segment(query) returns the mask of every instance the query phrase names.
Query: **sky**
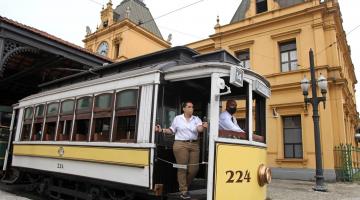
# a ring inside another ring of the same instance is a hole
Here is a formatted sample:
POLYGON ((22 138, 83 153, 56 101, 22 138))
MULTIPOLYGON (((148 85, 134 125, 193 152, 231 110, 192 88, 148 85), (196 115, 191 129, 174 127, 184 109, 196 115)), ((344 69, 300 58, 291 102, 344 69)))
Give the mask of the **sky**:
MULTIPOLYGON (((0 0, 0 15, 41 30, 80 46, 84 46, 82 41, 86 33, 86 26, 90 27, 92 31, 96 30, 96 26, 100 23, 100 13, 102 6, 107 4, 108 0, 4 0, 0 0)), ((172 45, 177 46, 204 39, 213 34, 217 16, 219 16, 221 25, 228 24, 237 8, 240 4, 241 0, 144 0, 145 4, 150 10, 165 40, 170 32, 172 35, 172 45)), ((351 55, 358 81, 360 82, 360 10, 360 0, 339 0, 344 29, 347 34, 347 41, 351 48, 351 55)), ((356 84, 356 99, 358 112, 360 112, 360 83, 356 84)), ((112 0, 114 9, 122 0, 112 0)))

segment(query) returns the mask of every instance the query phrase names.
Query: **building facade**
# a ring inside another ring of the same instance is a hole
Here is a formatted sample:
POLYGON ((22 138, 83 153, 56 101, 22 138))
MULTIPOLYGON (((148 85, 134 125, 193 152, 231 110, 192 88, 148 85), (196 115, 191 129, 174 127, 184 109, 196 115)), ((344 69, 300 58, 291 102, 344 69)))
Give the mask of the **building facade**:
MULTIPOLYGON (((327 77, 328 85, 325 110, 321 103, 319 107, 322 151, 324 174, 326 180, 336 180, 334 147, 343 144, 358 145, 355 140, 355 131, 358 125, 358 113, 356 109, 355 92, 356 77, 350 55, 350 51, 342 25, 342 20, 338 0, 242 0, 230 23, 225 25, 220 25, 219 20, 215 26, 215 33, 203 40, 186 45, 201 53, 205 53, 220 49, 224 49, 236 56, 243 66, 263 75, 268 79, 271 84, 272 95, 267 105, 267 127, 268 163, 272 168, 274 177, 300 179, 306 180, 314 179, 315 171, 315 154, 314 133, 311 104, 306 110, 300 84, 305 75, 310 80, 309 59, 309 50, 313 49, 315 56, 315 68, 317 77, 321 74, 327 77)), ((144 3, 139 0, 124 0, 113 11, 111 1, 101 12, 102 25, 93 33, 89 33, 84 40, 86 48, 94 52, 103 53, 114 60, 123 60, 169 47, 170 43, 163 40, 157 27, 144 3), (135 18, 131 16, 146 16, 151 17, 149 24, 145 18, 135 18)), ((239 108, 237 115, 239 123, 243 120, 242 108, 239 108)))
POLYGON ((110 0, 107 4, 106 8, 103 8, 100 14, 101 18, 101 24, 98 26, 96 31, 92 33, 88 27, 87 30, 87 35, 83 41, 85 44, 85 48, 93 52, 96 52, 117 61, 125 60, 131 58, 143 55, 168 48, 171 46, 169 41, 165 41, 162 36, 149 10, 142 0, 124 0, 114 9, 112 8, 113 4, 110 0))
MULTIPOLYGON (((355 86, 357 82, 352 61, 350 55, 350 48, 347 43, 346 34, 343 29, 339 3, 335 0, 286 0, 243 0, 229 24, 225 25, 216 24, 215 33, 206 39, 189 44, 188 46, 200 52, 204 53, 218 49, 225 49, 235 55, 245 67, 249 68, 265 76, 271 84, 272 95, 267 106, 267 121, 268 161, 273 171, 274 177, 283 178, 306 179, 313 179, 315 172, 315 154, 314 133, 311 104, 306 110, 300 84, 305 75, 310 80, 309 50, 313 49, 315 57, 315 68, 317 77, 321 74, 327 77, 328 89, 325 109, 319 104, 322 153, 325 180, 332 180, 336 178, 334 147, 343 144, 357 145, 354 137, 358 119, 355 100, 355 86)), ((319 89, 317 96, 321 96, 319 89)))

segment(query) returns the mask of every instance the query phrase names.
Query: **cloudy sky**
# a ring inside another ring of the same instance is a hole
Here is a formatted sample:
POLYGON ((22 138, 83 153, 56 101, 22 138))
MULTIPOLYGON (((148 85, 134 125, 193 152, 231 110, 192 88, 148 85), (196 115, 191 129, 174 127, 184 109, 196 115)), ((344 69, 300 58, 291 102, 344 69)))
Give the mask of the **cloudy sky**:
MULTIPOLYGON (((103 4, 104 6, 109 0, 7 0, 0 0, 0 15, 47 32, 51 34, 83 47, 82 38, 83 40, 86 32, 84 27, 88 26, 94 31, 100 22, 100 12, 103 4)), ((144 0, 156 21, 165 40, 170 32, 173 36, 173 46, 182 45, 205 38, 214 33, 213 27, 216 23, 216 16, 220 15, 220 24, 223 25, 229 23, 241 0, 144 0), (183 7, 187 7, 166 15, 165 14, 183 7)), ((358 80, 360 81, 360 14, 359 10, 360 6, 360 0, 339 0, 341 10, 343 18, 343 26, 347 34, 347 39, 352 51, 351 54, 358 80)), ((357 95, 357 110, 360 111, 360 84, 356 84, 357 95)), ((113 0, 113 8, 120 3, 121 0, 113 0)))

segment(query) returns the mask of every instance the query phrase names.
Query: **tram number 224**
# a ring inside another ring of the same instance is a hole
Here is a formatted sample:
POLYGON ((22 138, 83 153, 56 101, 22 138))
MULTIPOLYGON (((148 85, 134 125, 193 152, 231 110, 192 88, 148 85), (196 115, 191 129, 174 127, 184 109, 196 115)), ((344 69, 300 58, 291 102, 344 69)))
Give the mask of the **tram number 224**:
POLYGON ((227 176, 227 180, 226 183, 237 183, 250 182, 251 179, 249 170, 244 171, 242 170, 232 171, 234 170, 229 170, 225 172, 227 176))

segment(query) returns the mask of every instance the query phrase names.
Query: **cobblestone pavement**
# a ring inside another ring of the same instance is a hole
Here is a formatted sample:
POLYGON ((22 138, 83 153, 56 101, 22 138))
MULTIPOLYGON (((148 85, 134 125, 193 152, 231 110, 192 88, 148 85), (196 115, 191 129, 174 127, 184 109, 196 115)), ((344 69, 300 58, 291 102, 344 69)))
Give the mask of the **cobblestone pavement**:
POLYGON ((314 200, 360 200, 360 183, 327 183, 328 192, 316 192, 312 190, 313 185, 314 187, 314 182, 303 181, 279 180, 273 180, 268 189, 268 197, 272 200, 314 200))
MULTIPOLYGON (((301 181, 287 180, 280 180, 274 179, 268 188, 268 198, 272 200, 335 200, 360 200, 360 183, 327 183, 328 192, 316 192, 312 190, 314 182, 301 181)), ((17 191, 14 193, 5 191, 0 186, 0 200, 33 200, 37 198, 21 197, 23 196, 21 191, 17 191)))

